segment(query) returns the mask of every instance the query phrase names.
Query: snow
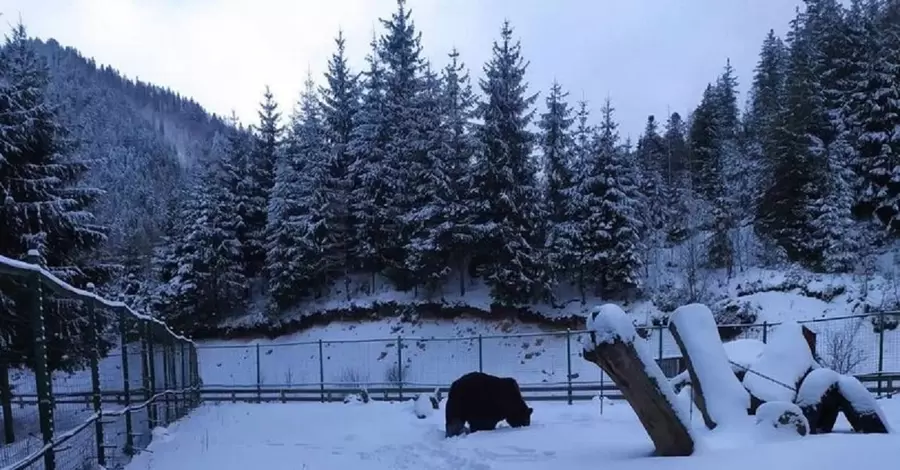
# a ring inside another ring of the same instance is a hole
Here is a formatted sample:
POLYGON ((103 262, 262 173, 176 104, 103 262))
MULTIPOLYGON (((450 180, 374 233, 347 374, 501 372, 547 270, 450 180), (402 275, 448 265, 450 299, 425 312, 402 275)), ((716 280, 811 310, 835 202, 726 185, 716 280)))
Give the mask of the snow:
POLYGON ((809 434, 809 423, 798 406, 792 403, 775 401, 765 403, 759 406, 756 412, 756 418, 757 428, 760 432, 760 437, 767 439, 796 439, 809 434), (788 423, 783 423, 779 422, 781 417, 788 414, 788 423), (802 427, 802 433, 796 428, 798 426, 802 427))
POLYGON ((603 304, 595 309, 591 314, 586 323, 586 329, 591 332, 590 344, 585 349, 594 349, 597 345, 607 343, 612 343, 616 341, 621 341, 627 343, 634 343, 636 338, 636 332, 633 321, 629 317, 622 308, 614 304, 603 304))
POLYGON ((750 396, 735 375, 720 339, 714 317, 709 308, 701 304, 690 304, 677 308, 670 317, 670 321, 675 327, 690 357, 692 367, 701 387, 708 414, 715 423, 727 425, 746 421, 747 411, 750 407, 750 396))
POLYGON ((434 410, 431 397, 427 394, 419 394, 414 401, 414 413, 418 419, 423 419, 428 417, 433 414, 434 410))
MULTIPOLYGON (((883 468, 886 456, 900 445, 900 436, 835 433, 828 435, 810 435, 795 441, 759 441, 751 435, 701 436, 694 456, 677 458, 651 457, 654 447, 629 406, 607 406, 602 416, 596 403, 581 402, 571 406, 562 403, 536 402, 532 426, 514 429, 501 424, 496 431, 476 433, 455 439, 444 439, 442 412, 417 420, 409 410, 411 403, 371 402, 365 405, 320 404, 316 403, 204 405, 187 418, 167 428, 168 440, 154 441, 127 466, 126 470, 169 470, 192 469, 239 470, 250 468, 273 470, 364 468, 374 470, 388 469, 531 470, 555 468, 575 470, 605 468, 620 470, 677 470, 688 468, 695 470, 758 470, 762 468, 780 468, 798 463, 817 469, 883 468)), ((900 399, 885 402, 885 409, 895 425, 900 417, 900 399)), ((849 430, 844 418, 838 419, 837 430, 849 430)))
POLYGON ((750 367, 758 361, 761 356, 765 346, 764 342, 754 339, 737 339, 723 344, 728 360, 732 362, 732 368, 743 370, 750 367))
POLYGON ((853 409, 862 414, 876 413, 881 420, 886 425, 888 432, 892 432, 891 428, 881 407, 872 393, 868 391, 864 385, 857 379, 851 376, 841 376, 838 382, 838 388, 845 399, 849 401, 853 409))
POLYGON ((803 375, 815 366, 815 361, 803 335, 800 325, 796 322, 783 322, 770 336, 761 356, 754 366, 748 370, 743 380, 744 386, 755 396, 764 401, 782 401, 793 402, 796 394, 796 387, 803 375))
POLYGON ((655 359, 648 349, 646 341, 639 338, 633 325, 627 314, 619 306, 612 304, 604 304, 597 308, 588 320, 587 327, 591 333, 584 343, 585 350, 593 350, 600 344, 605 344, 620 340, 633 346, 649 377, 658 384, 659 389, 673 409, 680 420, 689 428, 690 418, 687 411, 680 403, 671 384, 663 373, 655 359))
POLYGON ((818 405, 822 397, 829 388, 836 385, 839 381, 841 377, 838 373, 830 369, 824 368, 820 368, 812 371, 805 377, 798 390, 795 402, 799 406, 804 407, 818 405))

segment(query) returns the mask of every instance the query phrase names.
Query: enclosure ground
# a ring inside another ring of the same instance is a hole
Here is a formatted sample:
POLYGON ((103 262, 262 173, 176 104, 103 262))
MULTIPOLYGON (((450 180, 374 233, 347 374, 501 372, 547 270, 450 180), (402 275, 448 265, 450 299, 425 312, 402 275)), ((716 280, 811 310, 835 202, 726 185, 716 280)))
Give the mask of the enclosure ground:
MULTIPOLYGON (((574 404, 536 402, 532 427, 516 429, 506 428, 449 439, 443 438, 443 413, 438 411, 424 420, 414 418, 410 403, 372 403, 366 404, 239 404, 205 405, 167 430, 158 429, 149 451, 136 456, 127 470, 215 469, 220 470, 256 468, 261 470, 366 468, 371 469, 401 469, 520 470, 553 468, 582 469, 608 468, 623 469, 708 469, 753 470, 799 465, 817 469, 882 468, 900 446, 900 435, 860 435, 846 433, 850 426, 840 418, 837 433, 791 441, 763 442, 724 433, 705 437, 695 456, 684 458, 651 458, 652 444, 626 402, 605 403, 602 416, 598 401, 574 404)), ((900 429, 900 400, 880 400, 893 426, 900 429)), ((693 418, 702 426, 696 409, 693 418)))

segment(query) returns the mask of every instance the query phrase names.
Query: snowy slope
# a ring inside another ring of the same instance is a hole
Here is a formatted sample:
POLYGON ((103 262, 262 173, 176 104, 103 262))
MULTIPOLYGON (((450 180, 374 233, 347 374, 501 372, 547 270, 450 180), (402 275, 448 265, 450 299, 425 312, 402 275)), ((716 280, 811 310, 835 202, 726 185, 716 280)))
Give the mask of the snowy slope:
MULTIPOLYGON (((181 422, 157 433, 158 438, 125 468, 132 470, 173 470, 187 468, 222 470, 256 468, 271 470, 364 468, 369 469, 402 469, 519 470, 557 468, 574 469, 640 469, 753 470, 793 466, 798 462, 815 469, 882 468, 893 458, 889 456, 900 444, 900 438, 896 435, 864 435, 838 433, 788 440, 757 437, 754 433, 713 433, 699 437, 695 456, 674 458, 650 458, 654 447, 629 406, 621 401, 606 406, 602 415, 596 402, 580 403, 570 406, 560 403, 535 402, 532 426, 513 430, 502 424, 497 430, 448 439, 443 438, 443 413, 436 413, 421 421, 413 415, 411 400, 403 403, 335 404, 252 404, 206 405, 181 422)), ((894 427, 900 425, 900 400, 880 401, 894 427)), ((693 428, 703 427, 698 413, 693 413, 693 428)), ((849 426, 841 416, 836 429, 849 430, 849 426)))

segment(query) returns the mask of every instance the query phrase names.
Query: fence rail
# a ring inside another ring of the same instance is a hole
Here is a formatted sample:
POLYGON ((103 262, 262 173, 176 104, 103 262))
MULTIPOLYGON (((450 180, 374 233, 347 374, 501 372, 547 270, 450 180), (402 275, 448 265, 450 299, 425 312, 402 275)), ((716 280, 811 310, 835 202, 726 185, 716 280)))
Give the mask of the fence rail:
POLYGON ((154 427, 167 425, 183 416, 200 403, 199 367, 195 345, 191 340, 174 332, 163 322, 135 311, 123 303, 109 300, 95 294, 91 285, 85 290, 71 286, 40 266, 37 252, 30 252, 26 263, 0 256, 0 289, 16 303, 7 317, 20 320, 0 323, 0 340, 4 341, 0 356, 0 399, 3 427, 0 449, 0 470, 46 469, 121 468, 149 443, 154 427))

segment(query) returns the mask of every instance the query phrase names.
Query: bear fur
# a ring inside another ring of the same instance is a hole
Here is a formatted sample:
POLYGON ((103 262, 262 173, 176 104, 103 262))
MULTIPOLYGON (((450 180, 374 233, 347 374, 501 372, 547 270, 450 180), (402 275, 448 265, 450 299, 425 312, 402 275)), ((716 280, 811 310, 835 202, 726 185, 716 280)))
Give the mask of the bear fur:
POLYGON ((447 438, 465 433, 466 422, 469 426, 469 432, 474 432, 495 429, 498 422, 505 420, 512 427, 530 426, 533 409, 528 406, 523 398, 518 384, 515 379, 508 377, 499 377, 480 372, 471 372, 460 377, 451 384, 445 407, 445 431, 447 438))

